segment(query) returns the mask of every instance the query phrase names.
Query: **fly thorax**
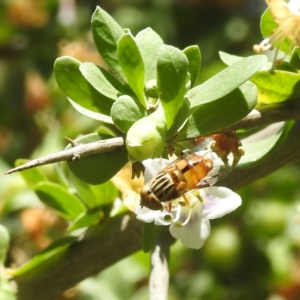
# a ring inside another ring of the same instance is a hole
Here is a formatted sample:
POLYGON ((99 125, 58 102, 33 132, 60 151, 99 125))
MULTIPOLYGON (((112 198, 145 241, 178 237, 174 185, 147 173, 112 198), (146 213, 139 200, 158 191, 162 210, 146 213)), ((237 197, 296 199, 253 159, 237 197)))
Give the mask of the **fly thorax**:
POLYGON ((160 172, 150 183, 150 188, 153 193, 161 202, 168 201, 173 200, 171 199, 177 198, 177 191, 173 181, 172 176, 168 173, 160 172))

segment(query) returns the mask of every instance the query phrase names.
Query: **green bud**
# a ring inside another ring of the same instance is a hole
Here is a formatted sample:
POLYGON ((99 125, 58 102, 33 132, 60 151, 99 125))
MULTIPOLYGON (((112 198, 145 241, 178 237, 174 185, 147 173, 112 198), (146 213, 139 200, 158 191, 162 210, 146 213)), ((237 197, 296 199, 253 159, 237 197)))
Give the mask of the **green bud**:
POLYGON ((147 97, 153 98, 157 99, 158 97, 157 81, 153 79, 153 80, 148 81, 146 84, 145 89, 145 93, 147 97))
POLYGON ((126 142, 126 146, 130 156, 134 158, 135 160, 140 161, 150 158, 160 157, 165 149, 166 131, 165 126, 161 126, 162 124, 152 115, 156 115, 156 111, 151 115, 141 119, 134 123, 127 133, 126 142))

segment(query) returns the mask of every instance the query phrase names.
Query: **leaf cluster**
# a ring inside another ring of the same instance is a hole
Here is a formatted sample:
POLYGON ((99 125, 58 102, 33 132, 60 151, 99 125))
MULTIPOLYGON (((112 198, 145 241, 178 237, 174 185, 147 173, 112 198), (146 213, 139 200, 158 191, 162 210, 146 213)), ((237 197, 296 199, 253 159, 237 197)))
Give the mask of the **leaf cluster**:
MULTIPOLYGON (((202 84, 196 85, 201 63, 201 54, 198 45, 190 46, 183 50, 165 44, 159 35, 150 28, 140 31, 136 36, 132 35, 129 29, 122 29, 110 15, 98 6, 92 17, 92 30, 95 43, 100 54, 108 67, 105 69, 89 62, 80 62, 71 57, 61 57, 56 60, 54 67, 55 76, 58 84, 76 110, 87 116, 100 121, 105 124, 118 136, 123 136, 126 141, 126 148, 117 154, 98 155, 91 159, 84 158, 80 161, 69 163, 71 170, 80 178, 89 183, 95 184, 105 182, 124 165, 127 159, 116 159, 120 156, 124 158, 128 154, 128 160, 139 161, 152 157, 158 157, 167 155, 166 149, 179 147, 180 141, 194 138, 224 129, 234 124, 249 114, 256 104, 257 100, 257 87, 248 80, 266 63, 266 57, 262 55, 249 57, 236 62, 218 74, 202 84), (93 165, 103 165, 104 161, 108 163, 113 171, 105 174, 99 170, 98 176, 94 170, 93 165)), ((79 142, 87 143, 89 138, 82 137, 79 142)))

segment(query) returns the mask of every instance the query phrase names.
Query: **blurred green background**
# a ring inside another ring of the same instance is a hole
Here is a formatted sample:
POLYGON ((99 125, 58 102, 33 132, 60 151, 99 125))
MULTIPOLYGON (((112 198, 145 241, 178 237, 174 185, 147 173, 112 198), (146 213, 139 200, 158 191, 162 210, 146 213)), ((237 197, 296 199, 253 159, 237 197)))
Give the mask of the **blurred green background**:
MULTIPOLYGON (((107 11, 124 27, 129 27, 134 34, 148 25, 158 32, 167 44, 171 44, 182 49, 191 44, 199 44, 203 60, 199 84, 226 66, 219 59, 218 50, 242 56, 252 55, 252 45, 261 42, 259 26, 260 16, 266 7, 263 0, 109 0, 0 0, 0 174, 11 168, 17 158, 33 158, 61 150, 67 144, 63 136, 74 138, 78 135, 92 132, 100 124, 77 113, 70 105, 56 84, 52 71, 54 60, 60 55, 70 55, 82 61, 102 62, 93 43, 90 27, 91 16, 97 4, 107 11)), ((289 300, 300 299, 300 169, 298 164, 285 168, 238 191, 243 200, 243 206, 233 213, 219 220, 212 220, 212 234, 202 249, 197 251, 187 249, 177 243, 172 247, 170 264, 171 272, 170 299, 194 300, 198 299, 289 300)), ((41 204, 35 195, 24 183, 19 174, 0 176, 0 222, 8 228, 12 237, 7 266, 19 266, 55 239, 63 235, 66 227, 65 222, 41 204)), ((105 299, 147 299, 147 283, 149 271, 149 256, 141 252, 124 260, 93 278, 89 278, 64 294, 60 299, 92 300, 105 299)), ((56 180, 53 165, 44 168, 49 178, 56 180)))

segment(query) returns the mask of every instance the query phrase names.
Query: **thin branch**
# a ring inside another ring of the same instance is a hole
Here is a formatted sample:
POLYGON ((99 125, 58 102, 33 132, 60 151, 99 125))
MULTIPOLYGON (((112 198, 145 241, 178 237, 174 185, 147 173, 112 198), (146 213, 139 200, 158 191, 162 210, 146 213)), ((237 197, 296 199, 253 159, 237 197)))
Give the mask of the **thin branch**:
POLYGON ((279 104, 269 105, 263 106, 259 108, 253 110, 243 119, 238 122, 225 130, 249 129, 258 126, 264 126, 283 121, 296 120, 300 120, 300 101, 288 101, 279 104))
MULTIPOLYGON (((5 174, 10 174, 14 172, 21 171, 31 168, 62 161, 71 160, 76 160, 88 156, 101 153, 114 151, 124 146, 124 140, 120 137, 84 144, 73 145, 73 148, 39 158, 5 172, 5 174)), ((252 111, 249 115, 234 125, 225 130, 232 130, 252 128, 253 127, 267 125, 281 121, 294 120, 300 119, 300 101, 294 102, 291 101, 273 106, 269 105, 252 111)))
MULTIPOLYGON (((141 231, 142 225, 131 212, 108 220, 104 223, 90 229, 83 239, 78 241, 70 246, 66 253, 42 272, 38 272, 35 268, 23 275, 12 279, 16 281, 19 290, 18 295, 18 300, 27 300, 36 299, 51 300, 58 296, 64 291, 86 278, 94 275, 125 257, 132 254, 141 248, 141 231)), ((255 164, 251 168, 243 169, 235 168, 226 179, 219 183, 220 186, 226 186, 233 189, 240 188, 290 163, 300 160, 300 124, 295 125, 282 146, 268 158, 255 164)))
MULTIPOLYGON (((86 144, 76 144, 73 142, 73 146, 71 149, 65 150, 55 153, 30 161, 29 162, 5 172, 5 174, 10 174, 14 172, 21 171, 31 168, 62 161, 73 160, 78 160, 85 157, 106 152, 111 152, 116 150, 123 146, 124 146, 124 140, 120 137, 116 137, 118 138, 113 138, 105 140, 101 140, 94 142, 86 144)), ((71 141, 70 139, 67 140, 71 141)))
POLYGON ((84 237, 69 245, 65 252, 58 255, 50 264, 46 264, 42 266, 42 271, 35 268, 27 270, 21 275, 14 277, 13 280, 17 283, 18 289, 18 300, 51 300, 55 299, 65 291, 86 278, 96 275, 101 271, 124 258, 132 254, 141 249, 142 222, 136 219, 133 213, 127 212, 116 217, 108 219, 103 223, 90 227, 84 237))

